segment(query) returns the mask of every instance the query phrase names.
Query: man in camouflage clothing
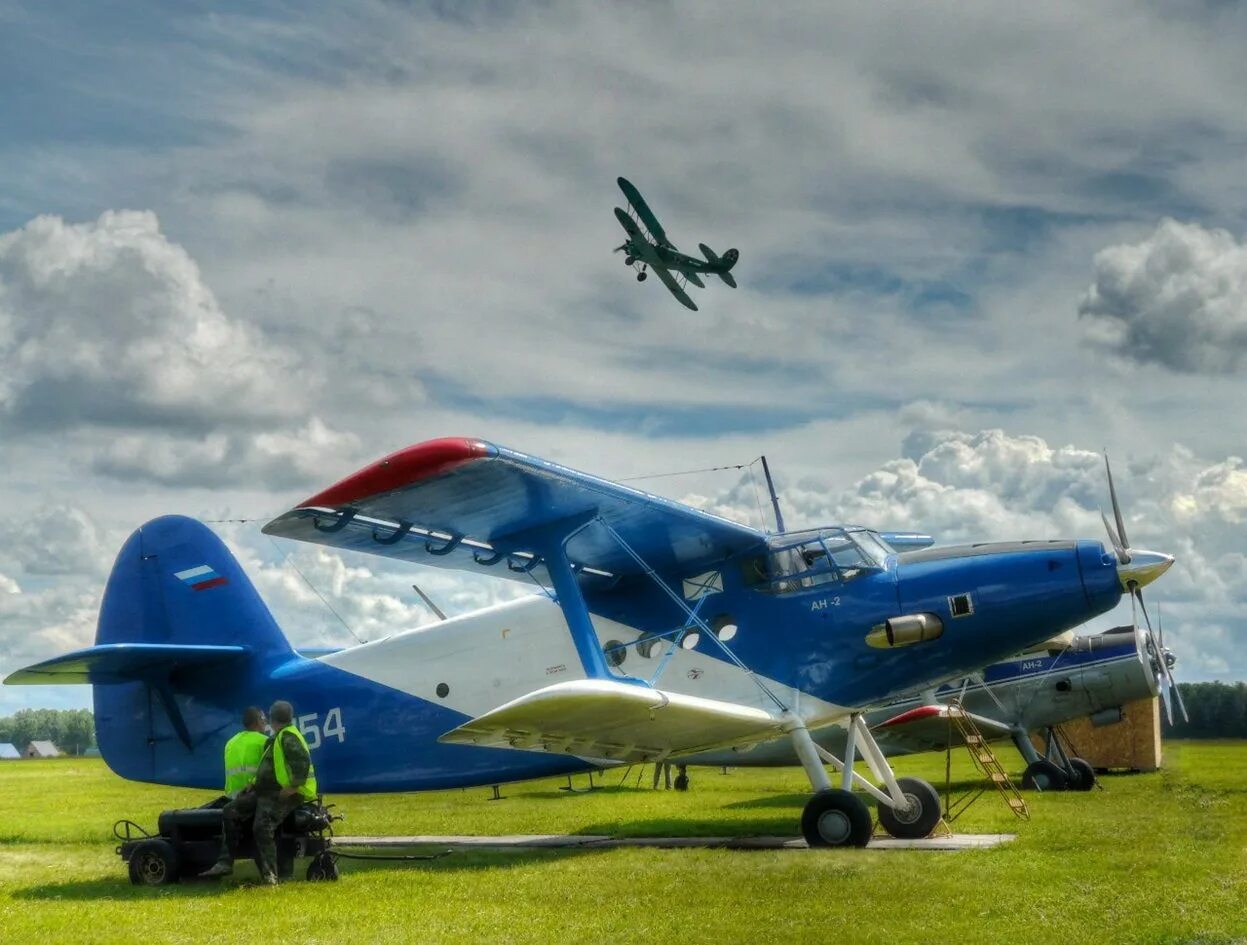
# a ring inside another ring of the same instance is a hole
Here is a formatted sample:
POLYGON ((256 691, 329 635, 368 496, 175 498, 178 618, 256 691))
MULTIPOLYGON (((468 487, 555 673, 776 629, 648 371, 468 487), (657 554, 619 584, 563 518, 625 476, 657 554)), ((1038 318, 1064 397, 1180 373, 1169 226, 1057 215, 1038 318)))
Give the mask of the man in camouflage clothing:
POLYGON ((292 811, 316 796, 315 774, 305 740, 293 723, 294 713, 290 702, 278 701, 271 706, 268 717, 274 733, 265 745, 254 784, 223 808, 223 834, 221 852, 218 862, 200 875, 207 877, 226 876, 233 872, 233 850, 237 849, 241 825, 248 820, 252 821, 256 857, 263 883, 273 885, 278 882, 275 831, 292 811))

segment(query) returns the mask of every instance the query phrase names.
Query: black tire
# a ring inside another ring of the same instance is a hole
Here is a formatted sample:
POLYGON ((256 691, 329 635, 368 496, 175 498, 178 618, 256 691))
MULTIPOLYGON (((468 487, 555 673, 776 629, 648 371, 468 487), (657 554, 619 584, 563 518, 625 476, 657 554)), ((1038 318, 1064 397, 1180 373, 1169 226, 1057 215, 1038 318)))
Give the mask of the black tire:
POLYGON ((647 277, 647 272, 642 272, 637 275, 637 281, 642 282, 646 281, 647 277))
POLYGON ((1042 792, 1049 791, 1065 791, 1068 786, 1068 779, 1064 771, 1055 764, 1043 759, 1029 764, 1024 773, 1021 784, 1023 789, 1042 792))
POLYGON ((684 792, 689 789, 689 779, 687 774, 682 773, 677 775, 673 782, 673 786, 676 791, 684 792))
POLYGON ((308 881, 337 881, 339 877, 339 872, 336 860, 330 853, 322 853, 313 858, 307 867, 306 877, 308 881))
POLYGON ((1097 779, 1093 768, 1090 763, 1081 758, 1075 757, 1068 760, 1074 776, 1068 778, 1068 789, 1075 791, 1090 791, 1095 787, 1097 779))
POLYGON ((631 267, 635 262, 635 258, 631 256, 626 256, 624 262, 625 265, 631 267))
POLYGON ((804 808, 801 819, 802 833, 809 847, 865 847, 868 843, 873 830, 871 814, 865 803, 854 793, 840 789, 831 789, 814 794, 804 808))
POLYGON ((179 875, 179 859, 176 849, 166 840, 154 838, 138 842, 131 854, 129 862, 129 877, 132 884, 142 886, 157 886, 178 883, 179 875))
POLYGON ((878 821, 892 837, 903 839, 919 839, 929 836, 939 823, 942 815, 939 794, 932 785, 921 779, 905 777, 896 781, 902 792, 911 803, 911 808, 900 812, 880 801, 877 806, 878 821))

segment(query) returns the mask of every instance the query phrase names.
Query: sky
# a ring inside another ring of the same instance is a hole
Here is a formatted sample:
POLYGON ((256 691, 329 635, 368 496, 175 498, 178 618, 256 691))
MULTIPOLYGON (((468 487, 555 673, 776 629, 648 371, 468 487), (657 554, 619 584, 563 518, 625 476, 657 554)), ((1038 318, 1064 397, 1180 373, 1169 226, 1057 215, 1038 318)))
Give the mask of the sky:
MULTIPOLYGON (((647 489, 767 527, 753 460, 769 457, 790 527, 846 522, 930 532, 940 541, 1103 536, 1103 449, 1111 454, 1131 544, 1175 553, 1178 564, 1151 589, 1181 680, 1247 679, 1247 241, 1247 7, 1218 3, 876 4, 292 3, 0 2, 0 506, 0 673, 91 643, 102 585, 125 535, 154 515, 177 512, 210 520, 239 556, 295 643, 343 646, 432 620, 411 581, 455 614, 517 594, 511 584, 273 543, 259 526, 342 475, 397 448, 437 436, 478 436, 617 480, 716 467, 749 468, 638 480, 647 489), (636 183, 678 246, 739 247, 736 291, 714 281, 687 312, 653 280, 639 285, 618 256, 617 175, 636 183)), ((0 708, 88 705, 86 687, 3 687, 0 708)), ((1088 629, 1130 621, 1128 606, 1088 629)))

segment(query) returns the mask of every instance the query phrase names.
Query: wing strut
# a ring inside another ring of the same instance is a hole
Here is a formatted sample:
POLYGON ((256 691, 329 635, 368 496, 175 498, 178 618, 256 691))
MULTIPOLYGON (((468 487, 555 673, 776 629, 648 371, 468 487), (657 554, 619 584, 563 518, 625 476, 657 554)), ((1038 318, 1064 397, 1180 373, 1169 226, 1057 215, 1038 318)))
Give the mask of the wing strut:
POLYGON ((687 605, 680 595, 673 591, 644 560, 623 538, 616 529, 603 519, 595 518, 616 542, 643 570, 650 579, 685 613, 687 623, 694 624, 710 639, 714 641, 732 663, 748 675, 765 695, 777 706, 781 713, 790 713, 788 706, 773 693, 762 681, 711 629, 695 610, 687 605))
POLYGON ((578 514, 493 539, 492 544, 496 549, 505 550, 531 549, 536 553, 530 563, 533 567, 539 560, 544 564, 585 673, 589 679, 618 680, 648 686, 644 681, 627 675, 612 673, 607 663, 605 653, 599 641, 572 565, 566 553, 566 545, 574 536, 595 521, 601 521, 595 508, 578 514))

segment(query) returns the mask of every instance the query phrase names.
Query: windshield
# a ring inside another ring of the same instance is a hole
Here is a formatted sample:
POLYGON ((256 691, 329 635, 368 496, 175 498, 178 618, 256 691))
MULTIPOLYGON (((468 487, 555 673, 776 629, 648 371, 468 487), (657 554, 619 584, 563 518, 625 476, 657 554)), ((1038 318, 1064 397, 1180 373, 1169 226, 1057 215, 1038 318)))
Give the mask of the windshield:
POLYGON ((852 579, 865 571, 885 569, 887 556, 892 552, 872 533, 865 529, 836 527, 774 536, 768 542, 768 551, 764 559, 755 559, 746 570, 746 577, 750 583, 776 593, 785 593, 852 579))

